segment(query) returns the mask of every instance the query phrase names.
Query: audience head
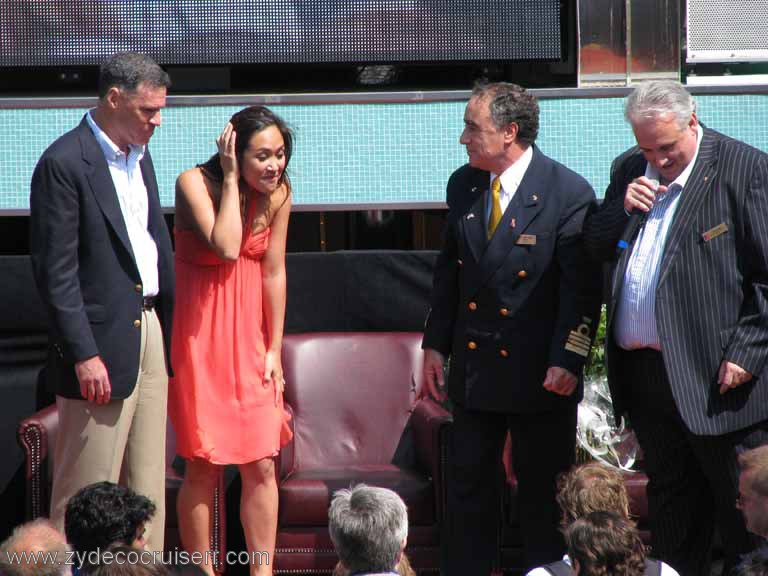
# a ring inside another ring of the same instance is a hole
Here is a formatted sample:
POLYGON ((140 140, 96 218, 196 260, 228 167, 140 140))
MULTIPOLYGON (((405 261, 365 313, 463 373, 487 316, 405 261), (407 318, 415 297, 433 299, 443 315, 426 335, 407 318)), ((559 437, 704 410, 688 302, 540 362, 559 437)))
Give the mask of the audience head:
POLYGON ((106 481, 89 485, 78 491, 68 502, 65 513, 65 531, 68 541, 75 551, 85 553, 98 550, 103 551, 113 544, 119 544, 143 548, 146 528, 156 510, 155 505, 146 497, 135 492, 129 488, 106 481))
MULTIPOLYGON (((235 113, 230 120, 236 135, 235 144, 236 159, 241 170, 241 176, 245 178, 244 169, 248 164, 247 151, 253 147, 255 137, 268 130, 274 130, 276 145, 282 145, 282 150, 280 154, 282 161, 279 183, 287 181, 287 175, 286 170, 292 155, 293 143, 293 133, 283 119, 264 106, 252 106, 235 113)), ((221 182, 224 176, 218 153, 201 166, 207 176, 217 182, 221 182)), ((257 187, 250 183, 253 188, 257 187)))
POLYGON ((142 549, 124 545, 114 545, 107 550, 107 555, 102 555, 102 561, 100 565, 93 567, 88 572, 89 576, 169 576, 171 571, 160 561, 155 562, 152 553, 142 549))
POLYGON ((764 538, 768 539, 768 444, 739 454, 740 473, 739 482, 739 495, 736 504, 744 516, 747 528, 751 532, 764 538))
MULTIPOLYGON (((395 570, 398 576, 418 576, 411 565, 407 555, 403 552, 395 570)), ((349 576, 351 575, 350 571, 346 569, 342 563, 338 562, 334 568, 332 576, 349 576)))
POLYGON ((738 566, 731 571, 731 576, 768 576, 768 548, 762 547, 754 551, 743 556, 738 566))
POLYGON ((189 562, 180 563, 169 566, 170 574, 173 576, 207 576, 207 574, 203 568, 199 563, 189 562))
POLYGON ((625 518, 629 518, 629 499, 622 475, 619 471, 598 462, 589 462, 573 468, 559 479, 557 496, 556 497, 562 513, 561 525, 564 529, 575 520, 592 512, 601 511, 608 511, 625 518))
POLYGON ((633 523, 621 516, 610 512, 599 511, 590 513, 574 521, 565 531, 568 554, 573 564, 574 572, 580 576, 642 576, 645 572, 645 548, 633 523))
POLYGON ((0 546, 0 576, 60 576, 69 572, 69 566, 64 564, 69 547, 64 536, 49 520, 41 518, 21 525, 15 528, 11 535, 0 546), (55 562, 49 562, 48 559, 55 559, 55 562), (34 559, 39 561, 30 561, 34 559))
POLYGON ((388 489, 360 484, 348 490, 340 490, 335 493, 329 512, 329 532, 335 548, 344 567, 349 573, 368 572, 389 572, 396 568, 406 544, 408 529, 408 520, 406 506, 400 497, 394 492, 388 489))

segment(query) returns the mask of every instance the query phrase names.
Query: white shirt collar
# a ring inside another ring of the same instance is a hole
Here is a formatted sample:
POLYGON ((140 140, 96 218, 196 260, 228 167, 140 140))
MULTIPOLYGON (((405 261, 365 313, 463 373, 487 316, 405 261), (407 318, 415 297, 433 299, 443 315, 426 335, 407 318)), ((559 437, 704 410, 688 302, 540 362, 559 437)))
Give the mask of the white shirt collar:
MULTIPOLYGON (((122 151, 97 124, 93 118, 93 109, 86 114, 86 119, 108 162, 114 162, 119 158, 125 156, 122 151)), ((136 161, 140 161, 143 157, 146 146, 129 145, 129 155, 136 156, 136 161)))
MULTIPOLYGON (((519 158, 503 172, 500 176, 502 187, 502 195, 513 195, 519 186, 532 160, 533 154, 533 146, 529 146, 519 158)), ((490 177, 491 184, 497 175, 491 172, 490 177)))

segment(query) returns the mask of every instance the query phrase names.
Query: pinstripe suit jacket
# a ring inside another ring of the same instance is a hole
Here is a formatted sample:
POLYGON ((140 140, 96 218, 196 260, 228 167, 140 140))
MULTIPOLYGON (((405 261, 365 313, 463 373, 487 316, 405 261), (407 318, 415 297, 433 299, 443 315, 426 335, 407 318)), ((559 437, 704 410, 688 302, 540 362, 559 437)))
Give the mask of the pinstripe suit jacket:
MULTIPOLYGON (((690 430, 697 435, 717 435, 744 428, 768 418, 768 390, 763 372, 768 354, 768 155, 741 142, 705 128, 700 150, 668 234, 662 258, 655 300, 655 318, 664 361, 678 411, 690 430), (725 358, 754 374, 752 381, 720 395, 717 383, 718 367, 725 358), (727 231, 708 239, 706 233, 721 224, 727 225, 727 231)), ((595 259, 606 262, 610 289, 606 351, 609 381, 616 415, 623 413, 626 407, 621 384, 617 377, 621 353, 614 342, 612 319, 621 294, 625 270, 634 242, 617 258, 616 244, 629 220, 623 209, 623 198, 628 184, 635 178, 644 174, 647 162, 636 146, 614 160, 610 184, 602 206, 587 218, 584 229, 585 246, 595 259)))

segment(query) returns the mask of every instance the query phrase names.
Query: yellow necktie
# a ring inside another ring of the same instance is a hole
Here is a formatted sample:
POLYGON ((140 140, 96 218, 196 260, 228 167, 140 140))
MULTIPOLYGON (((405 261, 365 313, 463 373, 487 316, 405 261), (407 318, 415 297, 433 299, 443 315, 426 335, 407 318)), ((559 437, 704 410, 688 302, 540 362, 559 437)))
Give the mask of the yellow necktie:
POLYGON ((492 237, 502 217, 502 213, 500 201, 501 183, 498 176, 493 179, 491 188, 492 198, 492 205, 491 212, 488 224, 488 240, 492 237))

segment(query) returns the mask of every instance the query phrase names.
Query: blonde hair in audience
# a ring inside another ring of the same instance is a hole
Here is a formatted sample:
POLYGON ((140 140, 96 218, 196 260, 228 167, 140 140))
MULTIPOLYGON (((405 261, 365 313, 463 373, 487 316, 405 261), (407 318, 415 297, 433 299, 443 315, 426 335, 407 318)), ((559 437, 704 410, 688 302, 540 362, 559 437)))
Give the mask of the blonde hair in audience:
POLYGON ((764 445, 739 454, 738 459, 739 465, 742 473, 748 472, 752 472, 751 483, 751 488, 762 496, 768 497, 768 445, 764 445))
POLYGON ((579 518, 596 511, 608 511, 616 514, 624 518, 629 518, 629 500, 623 477, 619 471, 598 462, 589 462, 573 468, 559 479, 556 498, 562 512, 561 525, 564 528, 579 518))

